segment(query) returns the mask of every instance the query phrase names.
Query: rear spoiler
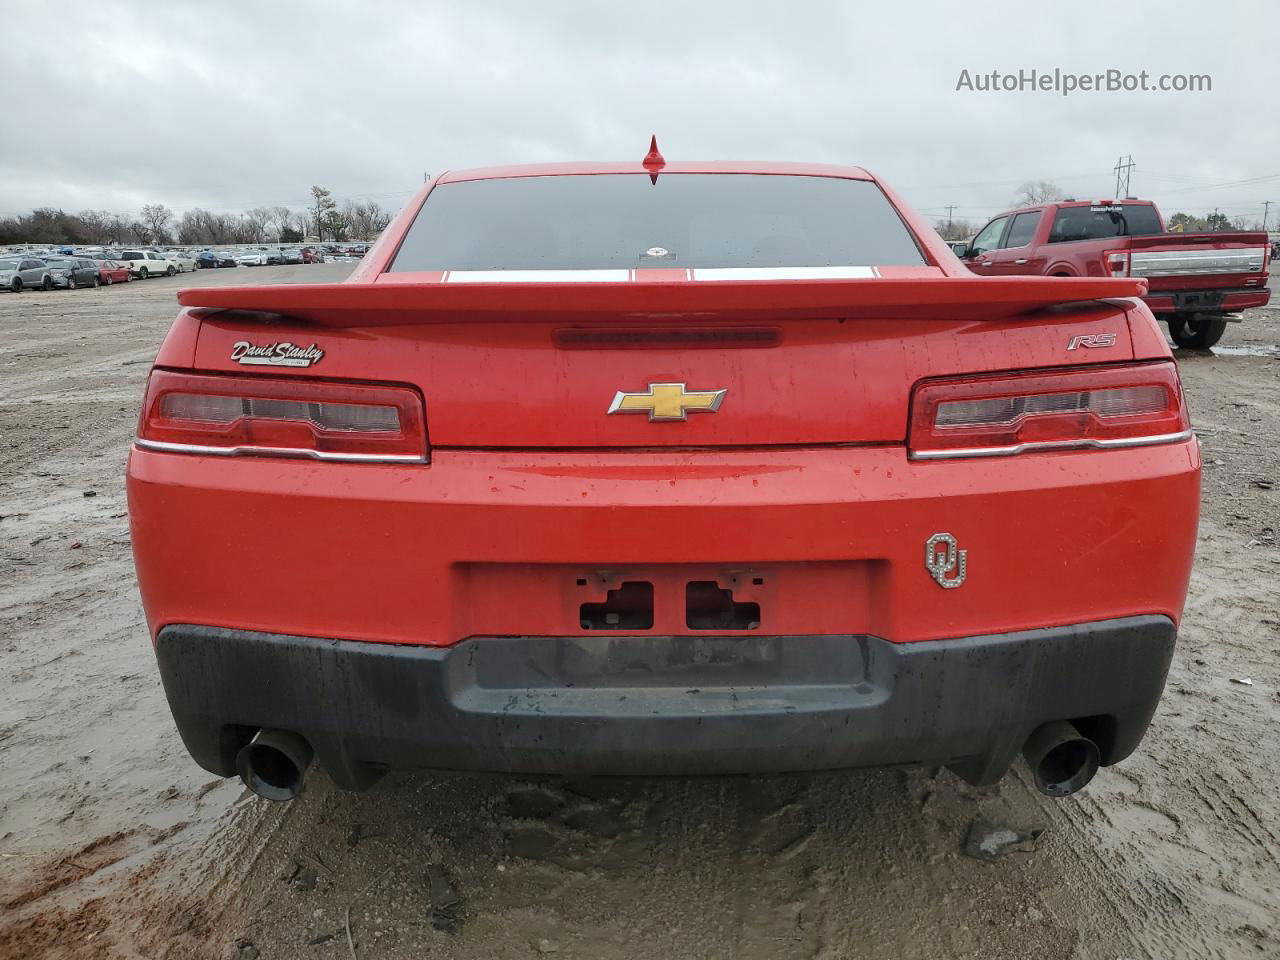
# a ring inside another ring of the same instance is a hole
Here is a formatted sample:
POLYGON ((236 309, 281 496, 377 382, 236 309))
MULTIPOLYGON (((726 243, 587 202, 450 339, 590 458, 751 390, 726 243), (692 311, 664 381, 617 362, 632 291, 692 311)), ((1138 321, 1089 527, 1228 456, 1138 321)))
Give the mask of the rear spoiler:
POLYGON ((1129 249, 1133 250, 1175 246, 1202 245, 1213 247, 1270 246, 1270 241, 1267 233, 1260 231, 1236 231, 1234 232, 1209 232, 1181 233, 1171 232, 1159 234, 1126 237, 1129 249))
POLYGON ((1052 306, 1111 298, 1139 297, 1147 293, 1147 282, 1141 278, 964 277, 766 280, 702 282, 474 283, 355 283, 193 288, 178 291, 181 306, 274 314, 322 326, 349 328, 433 322, 504 321, 527 319, 578 321, 771 321, 809 318, 1004 319, 1052 306))

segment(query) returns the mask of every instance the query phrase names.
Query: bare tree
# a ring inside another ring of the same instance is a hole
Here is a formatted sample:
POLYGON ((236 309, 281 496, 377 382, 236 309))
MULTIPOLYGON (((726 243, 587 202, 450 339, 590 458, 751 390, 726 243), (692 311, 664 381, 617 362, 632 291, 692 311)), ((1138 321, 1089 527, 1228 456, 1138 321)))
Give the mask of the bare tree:
POLYGON ((139 245, 168 243, 176 239, 184 244, 221 245, 239 242, 261 243, 267 238, 299 242, 309 234, 319 238, 372 240, 387 226, 393 215, 375 202, 347 202, 340 211, 329 190, 312 187, 313 207, 296 211, 285 206, 255 207, 241 214, 215 213, 196 207, 175 218, 171 209, 162 204, 146 204, 135 218, 93 208, 74 214, 55 208, 38 208, 27 214, 0 217, 0 243, 139 245))
POLYGON ((935 223, 935 229, 944 240, 950 241, 963 240, 973 235, 975 231, 972 221, 961 219, 953 219, 949 221, 944 219, 938 219, 935 223))
POLYGON ((110 235, 109 242, 113 244, 119 244, 124 243, 130 231, 129 222, 119 214, 112 215, 109 231, 110 235))
POLYGON ((391 219, 391 215, 374 202, 355 203, 348 201, 343 210, 343 215, 351 236, 357 239, 372 240, 385 228, 391 219))
POLYGON ((277 205, 270 208, 270 226, 276 235, 280 236, 292 230, 295 218, 294 211, 285 206, 277 205))
POLYGON ((263 241, 268 231, 268 227, 274 218, 274 209, 263 207, 257 207, 247 210, 244 214, 244 223, 251 242, 259 243, 263 241))
POLYGON ((141 224, 146 228, 147 238, 139 237, 138 243, 161 243, 165 240, 166 228, 173 216, 172 211, 162 204, 148 204, 142 208, 140 218, 141 224))
POLYGON ((112 215, 109 211, 101 210, 84 210, 77 215, 80 222, 84 226, 84 231, 90 242, 101 244, 109 243, 113 239, 111 227, 112 223, 112 215))
POLYGON ((1012 206, 1033 206, 1065 199, 1065 191, 1057 185, 1049 181, 1026 181, 1018 187, 1012 202, 1012 206))

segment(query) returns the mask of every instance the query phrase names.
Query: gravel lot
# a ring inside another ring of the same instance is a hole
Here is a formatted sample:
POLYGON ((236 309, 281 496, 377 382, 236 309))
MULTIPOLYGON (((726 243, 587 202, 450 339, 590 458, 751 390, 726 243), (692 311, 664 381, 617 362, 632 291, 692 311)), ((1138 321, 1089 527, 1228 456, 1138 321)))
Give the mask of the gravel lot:
MULTIPOLYGON (((177 739, 154 668, 133 580, 121 474, 148 364, 174 313, 174 292, 194 279, 179 277, 93 290, 0 296, 0 677, 0 958, 174 957, 281 958, 730 957, 1219 958, 1280 956, 1280 457, 1280 310, 1252 311, 1214 353, 1178 356, 1206 459, 1199 555, 1188 610, 1165 698, 1141 752, 1065 803, 1039 797, 1020 767, 997 788, 974 790, 945 773, 891 771, 753 780, 531 783, 473 776, 393 775, 363 796, 339 793, 317 774, 298 803, 273 806, 194 767, 177 739), (1041 834, 1035 848, 986 864, 960 853, 969 825, 978 816, 1041 834)), ((350 263, 203 272, 199 284, 337 280, 350 263)))

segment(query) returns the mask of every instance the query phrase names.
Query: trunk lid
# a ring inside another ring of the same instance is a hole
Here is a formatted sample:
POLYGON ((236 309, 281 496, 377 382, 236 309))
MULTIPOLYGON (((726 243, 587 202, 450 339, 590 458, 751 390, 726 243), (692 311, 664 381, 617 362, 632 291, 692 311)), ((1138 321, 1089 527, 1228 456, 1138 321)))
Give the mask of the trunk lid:
POLYGON ((1266 282, 1269 245, 1267 235, 1261 232, 1232 232, 1228 233, 1171 233, 1127 238, 1130 255, 1130 276, 1149 279, 1152 290, 1225 286, 1260 286, 1266 282))
POLYGON ((929 376, 1131 360, 1134 356, 1123 306, 1096 298, 1140 296, 1146 285, 1127 279, 999 278, 944 277, 933 268, 902 268, 906 275, 816 281, 635 281, 612 283, 450 283, 402 274, 394 282, 186 290, 178 298, 202 320, 194 366, 209 371, 408 383, 423 392, 432 447, 611 448, 904 443, 912 387, 929 376), (1106 349, 1067 350, 1072 338, 1108 336, 1106 349))

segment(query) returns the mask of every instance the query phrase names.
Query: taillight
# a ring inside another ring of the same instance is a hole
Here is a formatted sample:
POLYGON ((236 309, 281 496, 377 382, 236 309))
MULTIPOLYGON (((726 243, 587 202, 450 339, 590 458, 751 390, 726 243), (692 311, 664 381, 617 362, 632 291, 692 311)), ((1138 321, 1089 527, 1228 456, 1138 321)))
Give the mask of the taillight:
POLYGON ((157 369, 150 376, 136 443, 150 449, 201 454, 305 457, 323 460, 381 462, 426 462, 428 455, 424 408, 420 394, 407 387, 324 382, 311 380, 190 374, 157 369))
POLYGON ((1103 254, 1104 267, 1108 275, 1115 277, 1125 277, 1129 275, 1130 267, 1130 252, 1125 250, 1107 251, 1103 254))
POLYGON ((1010 455, 1028 451, 1083 447, 1117 447, 1173 442, 1191 437, 1189 421, 1175 367, 1171 362, 932 380, 918 384, 913 395, 908 454, 914 459, 1010 455))

